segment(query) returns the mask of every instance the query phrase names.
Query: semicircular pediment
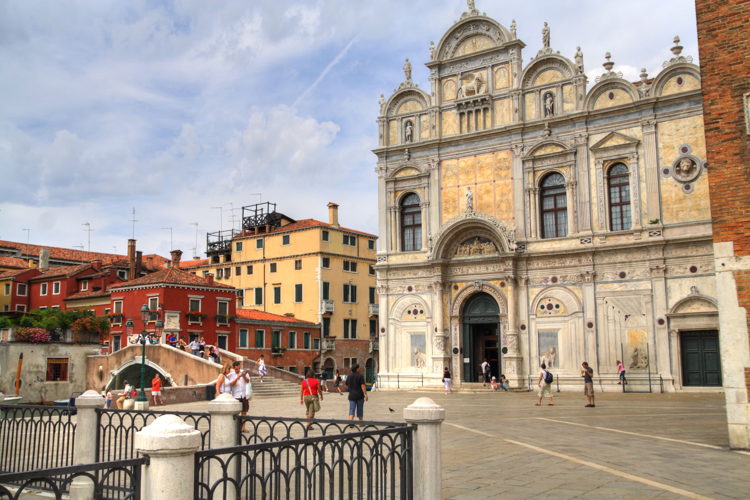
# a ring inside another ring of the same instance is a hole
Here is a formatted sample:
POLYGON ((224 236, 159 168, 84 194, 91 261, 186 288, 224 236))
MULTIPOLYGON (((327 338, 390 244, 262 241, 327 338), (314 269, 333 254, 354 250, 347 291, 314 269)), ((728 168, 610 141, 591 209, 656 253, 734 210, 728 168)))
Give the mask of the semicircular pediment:
POLYGON ((494 20, 483 16, 473 16, 457 23, 447 31, 439 43, 436 51, 437 59, 444 60, 465 55, 499 46, 511 40, 510 32, 494 20))
POLYGON ((467 257, 493 255, 497 255, 499 253, 495 244, 491 239, 483 236, 474 236, 465 240, 457 246, 454 256, 457 257, 467 257))

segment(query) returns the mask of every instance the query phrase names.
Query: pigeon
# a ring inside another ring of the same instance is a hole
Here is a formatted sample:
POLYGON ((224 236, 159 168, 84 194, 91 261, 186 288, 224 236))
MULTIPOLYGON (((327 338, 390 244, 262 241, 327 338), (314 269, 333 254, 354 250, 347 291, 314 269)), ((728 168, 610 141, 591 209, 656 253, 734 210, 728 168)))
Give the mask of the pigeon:
POLYGON ((395 412, 395 410, 389 407, 388 409, 390 413, 391 411, 391 413, 395 412))

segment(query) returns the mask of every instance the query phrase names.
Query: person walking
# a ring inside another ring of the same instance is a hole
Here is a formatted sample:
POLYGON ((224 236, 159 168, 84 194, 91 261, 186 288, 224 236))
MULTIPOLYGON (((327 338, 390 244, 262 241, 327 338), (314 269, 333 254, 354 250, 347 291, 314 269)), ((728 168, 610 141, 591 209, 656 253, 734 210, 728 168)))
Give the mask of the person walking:
POLYGON ((206 355, 205 348, 206 350, 206 342, 203 336, 201 336, 199 342, 199 355, 200 357, 205 359, 206 355))
POLYGON ((306 417, 311 420, 306 424, 308 428, 312 425, 316 412, 320 411, 320 402, 323 401, 323 392, 321 388, 320 381, 314 377, 314 373, 310 367, 305 370, 305 378, 300 385, 300 404, 305 404, 306 413, 306 417))
POLYGON ((341 392, 342 378, 340 372, 337 368, 335 371, 334 389, 335 388, 339 395, 343 395, 342 390, 341 392))
POLYGON ((264 377, 266 376, 267 372, 267 368, 265 362, 263 353, 262 355, 261 353, 260 357, 257 362, 257 368, 261 383, 264 381, 264 377))
POLYGON ((162 380, 159 374, 157 372, 151 382, 151 394, 154 402, 154 406, 159 405, 159 400, 161 405, 165 404, 164 403, 161 392, 162 390, 162 380))
POLYGON ((193 338, 188 345, 188 347, 193 355, 195 356, 199 356, 200 347, 199 342, 197 338, 193 338))
POLYGON ((485 387, 490 383, 491 366, 486 357, 481 365, 481 366, 483 381, 483 387, 485 387))
POLYGON ((619 380, 618 385, 623 385, 627 384, 627 382, 625 374, 626 371, 623 363, 619 360, 617 360, 617 365, 619 376, 619 380))
POLYGON ((580 371, 584 380, 584 393, 587 397, 588 403, 585 407, 595 407, 595 402, 593 384, 593 378, 594 374, 593 370, 585 360, 582 364, 583 370, 580 371))
POLYGON ((552 395, 551 386, 552 381, 551 373, 548 372, 547 368, 545 363, 542 363, 538 383, 539 390, 538 393, 539 399, 535 406, 541 406, 542 401, 546 394, 549 399, 548 405, 554 405, 554 400, 552 395))
POLYGON ((124 387, 123 391, 116 401, 116 405, 117 409, 123 409, 123 404, 125 400, 130 394, 132 390, 132 386, 128 382, 126 378, 124 381, 124 387))
MULTIPOLYGON (((249 402, 246 395, 247 391, 246 384, 250 381, 250 377, 247 371, 241 371, 241 361, 234 361, 232 365, 234 371, 229 374, 230 378, 229 384, 231 388, 232 396, 240 402, 242 406, 240 411, 241 416, 246 416, 249 409, 249 402)), ((247 432, 246 427, 246 422, 243 420, 242 427, 242 432, 247 432)))
POLYGON ((444 369, 443 376, 442 380, 444 384, 444 388, 445 392, 446 395, 452 392, 452 381, 450 372, 447 366, 444 369))
POLYGON ((227 393, 231 394, 230 377, 232 370, 232 364, 228 362, 223 365, 222 372, 217 379, 215 387, 217 395, 227 393))
POLYGON ((346 383, 349 394, 348 398, 349 402, 349 420, 353 420, 356 412, 357 418, 361 421, 363 420, 364 406, 364 402, 368 400, 368 397, 364 377, 358 372, 359 368, 359 365, 355 363, 351 368, 351 374, 347 375, 346 383))

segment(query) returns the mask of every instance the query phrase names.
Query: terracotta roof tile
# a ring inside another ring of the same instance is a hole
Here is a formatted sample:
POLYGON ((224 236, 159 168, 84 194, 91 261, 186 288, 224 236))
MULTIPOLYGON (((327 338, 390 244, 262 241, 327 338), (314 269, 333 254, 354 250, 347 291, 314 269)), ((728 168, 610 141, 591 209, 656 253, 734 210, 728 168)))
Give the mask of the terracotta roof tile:
POLYGON ((28 262, 21 258, 14 257, 0 256, 0 267, 9 267, 21 269, 22 268, 29 268, 28 262))
POLYGON ((86 291, 80 291, 65 298, 64 300, 67 301, 72 300, 89 298, 102 297, 109 296, 110 294, 109 290, 98 290, 96 291, 92 290, 86 291))
POLYGON ((205 278, 195 275, 190 272, 174 268, 167 268, 121 284, 114 285, 110 288, 121 288, 125 287, 147 285, 172 284, 202 286, 218 288, 235 289, 231 286, 215 282, 212 284, 205 278))
POLYGON ((314 323, 289 316, 280 315, 253 309, 237 309, 236 314, 237 318, 260 321, 286 322, 293 323, 308 324, 312 326, 318 326, 314 323))
POLYGON ((64 260, 83 262, 89 262, 93 260, 101 260, 107 262, 116 259, 126 258, 126 256, 106 253, 94 252, 39 245, 28 244, 17 242, 6 241, 0 240, 0 249, 5 248, 15 249, 25 256, 38 258, 41 249, 45 248, 50 250, 50 258, 64 260))
POLYGON ((53 266, 46 270, 40 273, 40 275, 32 279, 39 281, 53 277, 64 276, 72 276, 91 267, 91 264, 85 263, 87 264, 82 264, 66 266, 53 266))
POLYGON ((23 269, 20 269, 1 272, 0 273, 0 279, 8 278, 12 278, 23 274, 30 271, 37 271, 37 269, 35 268, 27 268, 23 269))
MULTIPOLYGON (((328 223, 313 219, 303 219, 277 228, 271 228, 270 233, 289 231, 313 227, 326 227, 354 233, 369 237, 376 238, 377 236, 372 234, 357 230, 344 227, 343 226, 335 227, 328 223)), ((248 237, 255 236, 255 234, 249 231, 240 234, 239 237, 248 237)), ((258 235, 265 234, 269 234, 261 231, 258 235)))
POLYGON ((192 260, 185 260, 180 262, 180 267, 183 268, 195 267, 209 264, 209 259, 196 259, 192 260))

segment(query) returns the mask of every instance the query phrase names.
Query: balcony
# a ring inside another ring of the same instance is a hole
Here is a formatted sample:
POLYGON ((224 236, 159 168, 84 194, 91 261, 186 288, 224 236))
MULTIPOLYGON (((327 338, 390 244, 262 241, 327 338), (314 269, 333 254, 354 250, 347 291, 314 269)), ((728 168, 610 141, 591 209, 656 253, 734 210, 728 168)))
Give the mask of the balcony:
POLYGON ((371 353, 378 352, 379 350, 379 341, 376 339, 370 339, 369 344, 369 352, 371 353))
POLYGON ((379 304, 369 304, 368 307, 368 313, 370 317, 375 317, 379 316, 379 304))
POLYGON ((186 316, 188 324, 196 324, 201 325, 202 323, 202 319, 206 316, 202 314, 198 312, 199 313, 187 313, 186 316))
POLYGON ((285 352, 286 348, 282 347, 272 347, 271 349, 271 353, 273 357, 283 356, 284 352, 285 352))
POLYGON ((327 299, 325 299, 321 301, 321 313, 324 314, 332 314, 334 311, 334 304, 333 300, 327 299))
POLYGON ((122 325, 123 321, 123 314, 117 313, 115 314, 111 314, 110 316, 110 320, 112 325, 122 325))
POLYGON ((335 349, 335 337, 326 337, 320 340, 322 340, 321 346, 321 350, 324 352, 329 351, 334 351, 335 349))

